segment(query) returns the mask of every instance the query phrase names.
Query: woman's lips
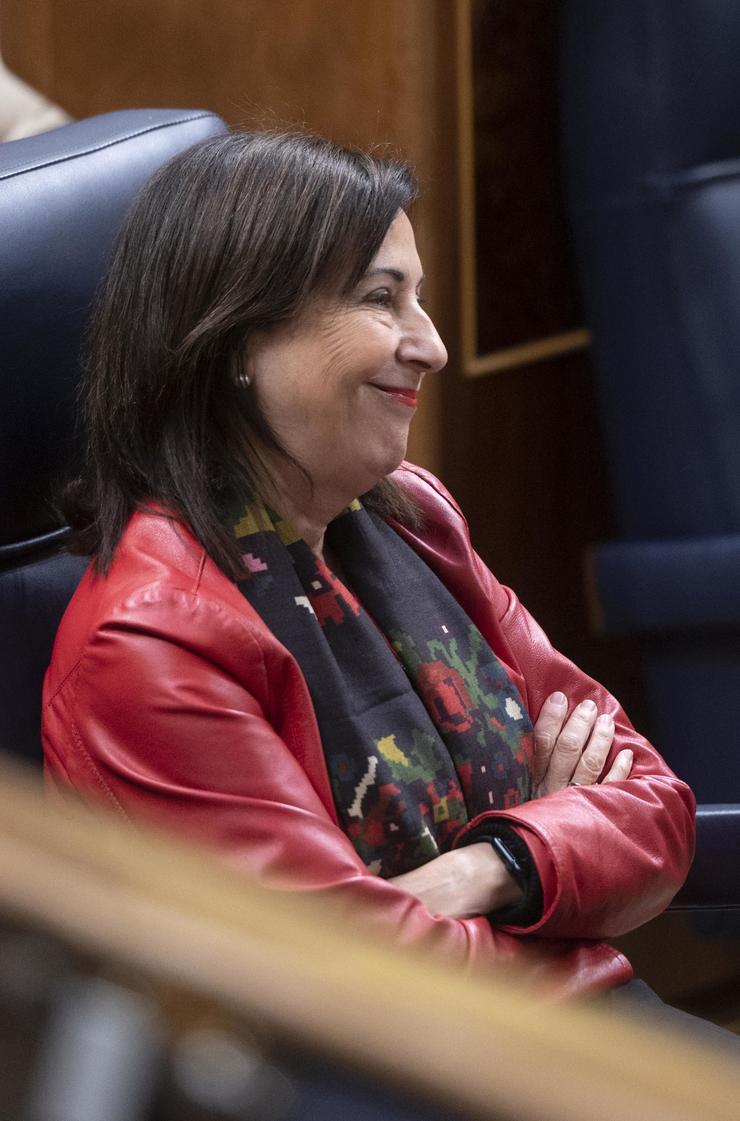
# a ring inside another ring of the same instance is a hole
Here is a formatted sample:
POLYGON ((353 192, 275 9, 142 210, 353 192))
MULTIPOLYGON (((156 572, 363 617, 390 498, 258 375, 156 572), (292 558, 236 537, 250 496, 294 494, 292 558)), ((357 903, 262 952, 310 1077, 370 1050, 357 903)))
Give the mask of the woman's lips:
POLYGON ((373 387, 402 404, 413 409, 417 406, 418 398, 418 391, 415 389, 390 386, 383 386, 372 383, 373 387))

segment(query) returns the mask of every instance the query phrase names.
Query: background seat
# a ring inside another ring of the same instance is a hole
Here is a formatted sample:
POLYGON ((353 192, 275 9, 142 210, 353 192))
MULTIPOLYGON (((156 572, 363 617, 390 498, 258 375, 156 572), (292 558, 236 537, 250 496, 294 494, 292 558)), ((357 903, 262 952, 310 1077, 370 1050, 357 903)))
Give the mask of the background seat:
POLYGON ((39 730, 41 686, 58 621, 84 569, 84 559, 63 553, 66 530, 54 507, 57 483, 73 469, 80 448, 75 422, 75 394, 78 381, 81 345, 93 297, 123 217, 138 188, 162 163, 198 141, 227 129, 222 119, 208 112, 171 110, 137 110, 105 114, 24 139, 0 145, 0 656, 0 750, 41 763, 39 730))
POLYGON ((740 6, 708 0, 685 0, 680 5, 629 0, 567 0, 563 6, 562 121, 565 183, 587 321, 593 336, 593 365, 619 527, 619 539, 593 549, 592 564, 603 627, 608 634, 634 634, 639 638, 654 741, 678 774, 689 782, 701 803, 697 860, 690 885, 715 885, 694 900, 740 906, 740 219, 740 6))

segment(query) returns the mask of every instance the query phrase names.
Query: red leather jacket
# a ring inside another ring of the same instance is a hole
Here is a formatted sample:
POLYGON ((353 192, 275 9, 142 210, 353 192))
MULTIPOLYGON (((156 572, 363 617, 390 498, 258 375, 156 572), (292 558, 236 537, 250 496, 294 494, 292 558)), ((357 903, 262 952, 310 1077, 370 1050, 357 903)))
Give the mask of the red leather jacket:
POLYGON ((389 935, 399 944, 426 945, 450 961, 485 968, 516 960, 533 977, 556 975, 561 992, 576 993, 620 984, 631 977, 631 966, 619 952, 600 940, 635 927, 663 910, 685 878, 693 852, 693 796, 631 725, 615 699, 555 650, 512 592, 501 586, 473 551, 464 518, 450 494, 427 472, 406 464, 394 475, 423 511, 423 530, 395 527, 447 585, 512 674, 534 720, 548 693, 562 689, 572 706, 588 697, 615 717, 617 730, 612 755, 627 745, 635 752, 629 781, 566 790, 490 816, 507 819, 528 842, 542 880, 545 905, 541 920, 533 928, 492 928, 485 916, 461 921, 433 915, 419 901, 369 872, 338 825, 314 712, 300 667, 182 525, 154 512, 133 516, 105 579, 86 574, 61 623, 45 684, 43 732, 48 780, 87 797, 102 797, 126 817, 146 819, 213 844, 230 864, 242 867, 272 885, 306 891, 329 890, 366 932, 389 935))

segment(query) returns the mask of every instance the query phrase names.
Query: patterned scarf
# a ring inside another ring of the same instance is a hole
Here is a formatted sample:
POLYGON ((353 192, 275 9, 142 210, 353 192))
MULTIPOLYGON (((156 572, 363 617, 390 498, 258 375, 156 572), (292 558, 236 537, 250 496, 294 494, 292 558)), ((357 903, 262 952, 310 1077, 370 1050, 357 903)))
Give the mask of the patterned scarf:
POLYGON ((448 849, 461 826, 481 811, 510 807, 531 798, 532 726, 519 692, 477 628, 433 572, 385 522, 356 501, 330 525, 325 538, 346 580, 344 584, 286 523, 257 502, 248 506, 234 527, 250 576, 238 584, 245 597, 300 665, 314 704, 340 823, 368 868, 386 878, 415 868, 448 849))

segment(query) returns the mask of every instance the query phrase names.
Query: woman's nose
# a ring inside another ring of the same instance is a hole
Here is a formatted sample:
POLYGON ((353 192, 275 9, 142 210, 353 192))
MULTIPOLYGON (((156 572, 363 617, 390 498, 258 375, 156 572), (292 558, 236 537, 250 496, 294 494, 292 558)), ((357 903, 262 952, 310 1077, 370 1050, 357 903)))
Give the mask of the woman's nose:
POLYGON ((408 323, 399 344, 399 359, 404 363, 420 367, 429 372, 440 371, 447 363, 447 351, 431 319, 422 308, 418 308, 412 322, 408 323))

